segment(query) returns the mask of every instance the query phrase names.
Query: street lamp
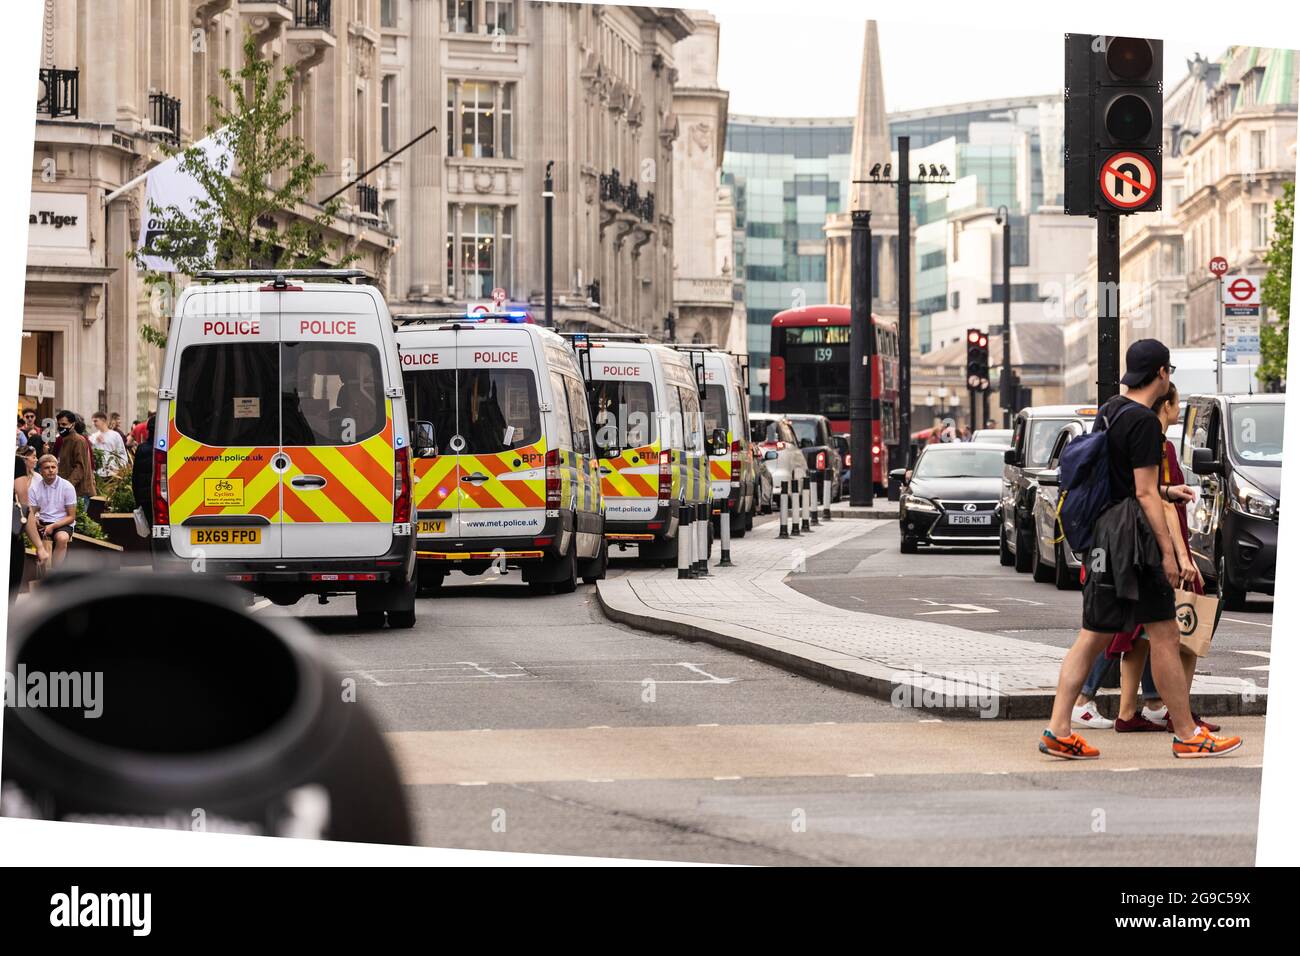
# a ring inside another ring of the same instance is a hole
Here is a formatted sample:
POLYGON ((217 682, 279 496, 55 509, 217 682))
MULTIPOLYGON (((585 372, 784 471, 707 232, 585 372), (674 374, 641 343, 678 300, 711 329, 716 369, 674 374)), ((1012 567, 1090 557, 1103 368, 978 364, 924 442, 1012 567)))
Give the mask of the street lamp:
POLYGON ((1012 391, 1013 387, 1011 370, 1010 263, 1010 254, 1011 246, 1009 210, 1005 204, 998 207, 995 222, 1002 226, 1003 319, 1002 334, 1002 366, 1000 378, 1000 403, 1002 407, 1003 428, 1008 429, 1012 428, 1013 402, 1012 391))
POLYGON ((553 203, 554 199, 553 182, 553 168, 556 163, 552 160, 547 162, 545 169, 544 190, 542 194, 544 201, 544 267, 545 327, 554 328, 553 309, 553 203))

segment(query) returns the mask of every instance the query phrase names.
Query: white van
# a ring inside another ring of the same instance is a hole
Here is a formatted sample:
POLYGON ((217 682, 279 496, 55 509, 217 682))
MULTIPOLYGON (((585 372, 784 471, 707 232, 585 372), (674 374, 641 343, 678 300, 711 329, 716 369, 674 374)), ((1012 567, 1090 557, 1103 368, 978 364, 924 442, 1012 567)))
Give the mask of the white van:
POLYGON ((621 548, 638 546, 640 558, 675 563, 681 509, 710 502, 709 461, 706 449, 700 398, 705 373, 702 364, 665 345, 647 342, 634 335, 581 334, 573 337, 581 360, 588 365, 589 389, 602 489, 607 515, 606 539, 621 548))
MULTIPOLYGON (((752 525, 757 506, 757 470, 752 453, 747 396, 748 385, 737 357, 712 345, 674 345, 696 362, 696 354, 703 361, 705 382, 702 398, 703 427, 708 452, 713 516, 719 522, 724 511, 729 517, 732 537, 743 538, 752 525)), ((715 532, 721 532, 715 522, 715 532)))
POLYGON ((531 323, 493 317, 398 316, 397 342, 415 445, 414 494, 420 587, 437 588, 452 569, 476 576, 493 566, 501 570, 517 567, 534 593, 573 592, 579 578, 590 584, 604 576, 607 563, 603 506, 584 381, 572 347, 556 333, 531 323))
POLYGON ((374 286, 347 283, 365 276, 357 270, 236 270, 202 273, 179 297, 170 329, 158 399, 153 472, 153 552, 155 567, 220 575, 280 604, 293 604, 307 594, 356 593, 358 614, 369 624, 412 627, 416 616, 407 416, 391 319, 383 298, 374 286))

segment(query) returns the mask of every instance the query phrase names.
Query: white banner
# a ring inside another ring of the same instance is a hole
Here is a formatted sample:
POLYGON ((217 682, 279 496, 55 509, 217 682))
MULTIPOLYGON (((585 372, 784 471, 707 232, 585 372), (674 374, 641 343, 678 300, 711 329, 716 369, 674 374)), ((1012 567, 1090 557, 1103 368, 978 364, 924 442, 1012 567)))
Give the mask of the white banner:
MULTIPOLYGON (((150 170, 146 181, 145 200, 138 243, 142 249, 153 239, 162 234, 161 224, 150 211, 154 206, 165 211, 173 205, 184 213, 193 210, 195 202, 206 197, 203 187, 190 175, 180 168, 181 156, 175 156, 150 170)), ((218 165, 225 155, 229 173, 230 148, 224 141, 223 130, 195 144, 204 151, 210 165, 218 165)), ((177 272, 175 264, 161 257, 145 255, 141 259, 147 268, 161 272, 177 272)))

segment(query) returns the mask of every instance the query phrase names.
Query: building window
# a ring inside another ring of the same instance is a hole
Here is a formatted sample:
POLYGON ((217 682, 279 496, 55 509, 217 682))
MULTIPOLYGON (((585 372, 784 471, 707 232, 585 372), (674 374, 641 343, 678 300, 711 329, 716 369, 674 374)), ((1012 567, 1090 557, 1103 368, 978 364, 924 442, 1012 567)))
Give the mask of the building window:
POLYGON ((475 0, 447 0, 447 13, 448 31, 452 33, 475 33, 476 27, 474 18, 475 0))
POLYGON ((381 84, 381 140, 383 151, 390 152, 393 148, 393 101, 396 79, 395 75, 384 75, 381 84))
POLYGON ((1171 272, 1175 275, 1182 275, 1185 271, 1185 251, 1184 246, 1181 240, 1175 239, 1171 246, 1171 254, 1172 262, 1171 272))
POLYGON ((485 0, 485 18, 488 34, 514 35, 514 0, 485 0))
POLYGON ((482 204, 466 204, 460 207, 459 236, 456 204, 449 207, 448 260, 447 288, 456 290, 460 296, 468 301, 487 299, 494 288, 501 287, 510 295, 512 284, 512 242, 513 208, 482 204), (458 265, 460 270, 460 286, 456 287, 456 274, 458 265), (498 209, 500 213, 499 232, 497 221, 498 209))
POLYGON ((1269 164, 1266 147, 1266 131, 1262 130, 1251 131, 1251 159, 1252 163, 1251 170, 1256 171, 1268 168, 1269 164))
POLYGON ((950 306, 951 310, 956 311, 960 308, 960 290, 953 290, 950 295, 950 306))
POLYGON ((1015 267, 1026 267, 1030 264, 1029 235, 1029 220, 1027 215, 1009 215, 1010 233, 1010 266, 1015 267))
POLYGON ((1174 347, 1181 347, 1187 345, 1186 312, 1186 306, 1182 303, 1173 303, 1172 308, 1172 338, 1174 347))
POLYGON ((380 25, 384 28, 395 28, 397 25, 397 11, 396 13, 397 0, 381 0, 380 11, 380 25))
POLYGON ((1253 247, 1258 248, 1266 247, 1268 243, 1269 226, 1268 203, 1253 203, 1252 207, 1253 219, 1253 247))
POLYGON ((460 114, 458 123, 456 115, 456 80, 447 82, 448 156, 460 156, 466 158, 511 158, 513 151, 513 85, 476 81, 460 81, 460 114), (500 111, 498 116, 497 107, 498 93, 500 98, 500 111))

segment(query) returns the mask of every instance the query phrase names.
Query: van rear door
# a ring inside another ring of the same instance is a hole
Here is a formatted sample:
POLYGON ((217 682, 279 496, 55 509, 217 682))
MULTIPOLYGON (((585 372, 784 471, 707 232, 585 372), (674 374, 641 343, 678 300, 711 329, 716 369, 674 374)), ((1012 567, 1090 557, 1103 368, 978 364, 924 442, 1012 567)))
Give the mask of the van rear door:
POLYGON ((588 384, 601 480, 607 518, 614 521, 652 521, 658 508, 660 438, 658 424, 659 409, 656 404, 654 365, 645 350, 617 350, 598 347, 593 350, 591 364, 592 379, 588 384))
POLYGON ((381 317, 368 293, 344 288, 280 292, 283 477, 283 555, 287 558, 318 557, 376 557, 392 548, 395 480, 395 447, 392 402, 386 394, 381 317))
POLYGON ((543 424, 539 381, 546 367, 529 331, 513 328, 486 327, 456 329, 455 432, 444 450, 456 454, 459 537, 466 538, 534 536, 543 534, 546 517, 546 455, 549 447, 543 424))
POLYGON ((278 294, 215 286, 188 294, 172 326, 173 352, 164 380, 171 384, 175 396, 167 402, 165 432, 166 472, 171 551, 180 558, 277 558, 281 556, 281 482, 275 466, 280 444, 278 294))

